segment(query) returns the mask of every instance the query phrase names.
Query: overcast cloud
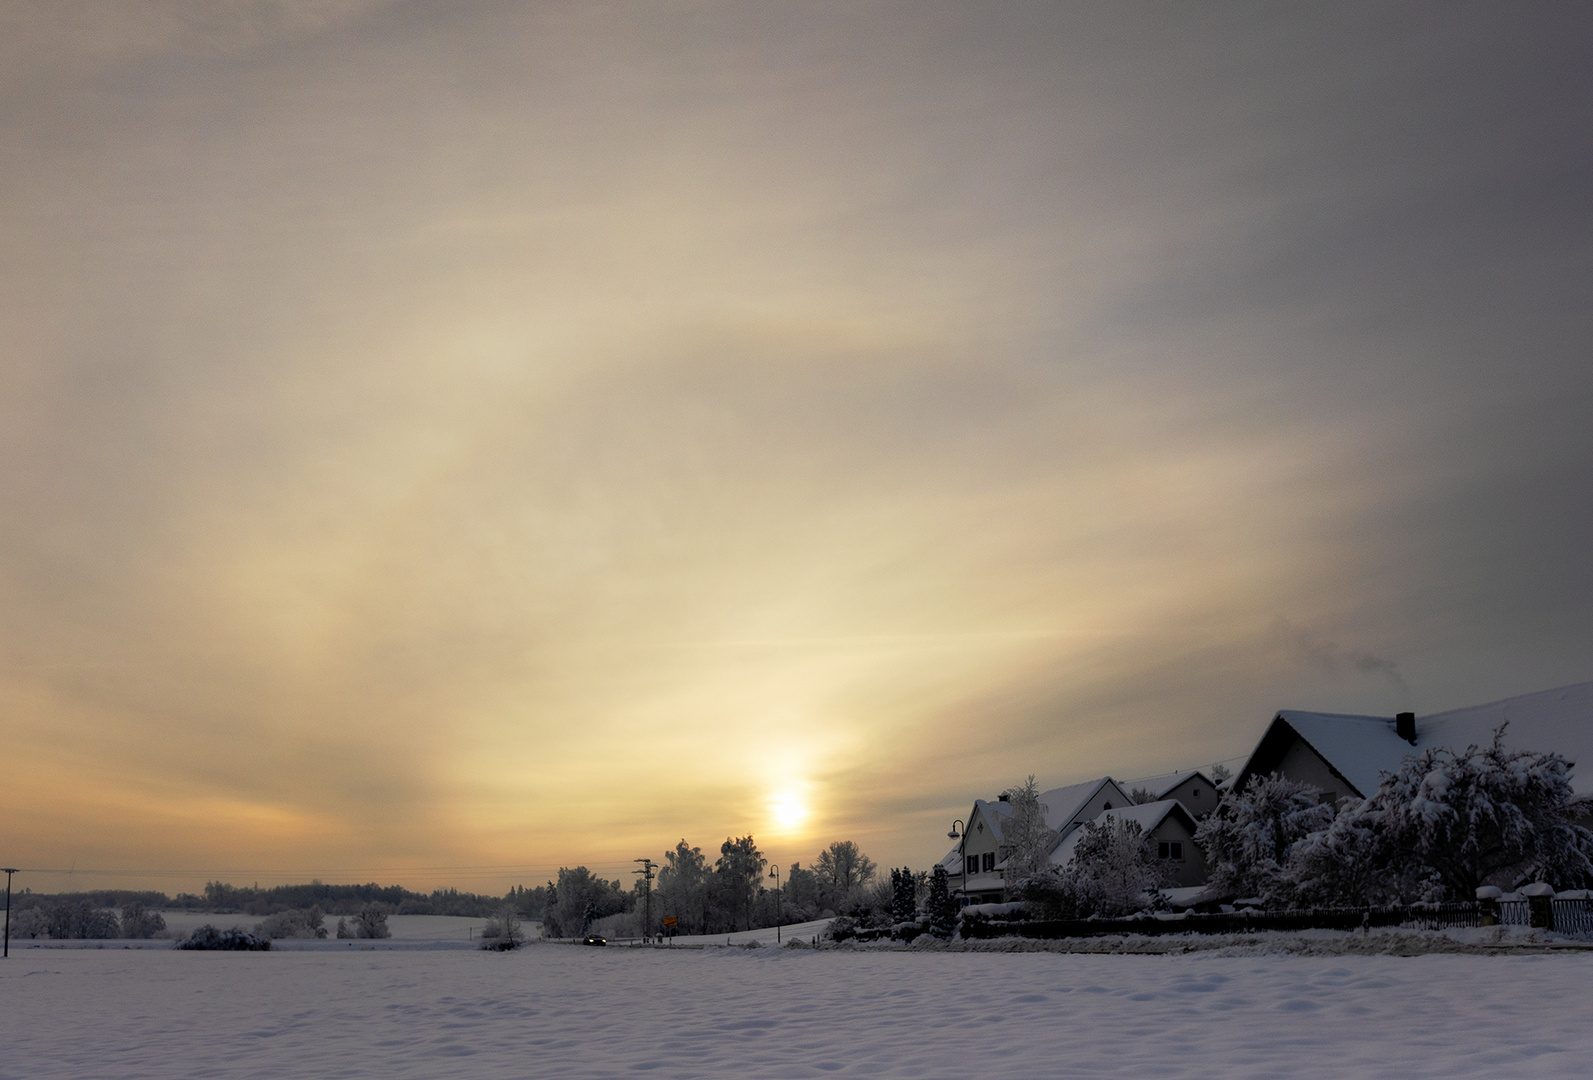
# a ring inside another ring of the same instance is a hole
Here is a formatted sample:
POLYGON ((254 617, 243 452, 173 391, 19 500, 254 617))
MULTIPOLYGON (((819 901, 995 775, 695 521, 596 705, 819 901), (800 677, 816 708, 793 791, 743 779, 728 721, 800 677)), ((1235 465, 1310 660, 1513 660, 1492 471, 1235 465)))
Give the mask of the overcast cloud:
POLYGON ((8 763, 0 845, 15 865, 89 867, 103 884, 357 877, 498 889, 579 861, 611 870, 687 838, 706 847, 750 830, 782 865, 846 836, 883 861, 927 865, 953 816, 1032 772, 1047 784, 1199 766, 1246 752, 1275 708, 1425 713, 1593 678, 1593 203, 1593 18, 1583 5, 1236 5, 196 2, 0 5, 0 667, 0 733, 8 763), (809 819, 782 827, 769 808, 782 795, 806 802, 809 819))

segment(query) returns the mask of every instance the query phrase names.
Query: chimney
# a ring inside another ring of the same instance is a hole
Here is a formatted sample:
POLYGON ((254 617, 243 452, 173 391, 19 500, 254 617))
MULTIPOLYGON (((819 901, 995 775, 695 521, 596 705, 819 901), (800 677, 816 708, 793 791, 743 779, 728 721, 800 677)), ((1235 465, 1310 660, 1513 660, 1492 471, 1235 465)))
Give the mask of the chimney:
POLYGON ((998 796, 998 801, 1005 803, 1010 801, 1008 793, 1003 793, 998 796))
POLYGON ((1414 746, 1416 742, 1415 713, 1411 712, 1399 712, 1395 718, 1395 724, 1397 736, 1414 746))

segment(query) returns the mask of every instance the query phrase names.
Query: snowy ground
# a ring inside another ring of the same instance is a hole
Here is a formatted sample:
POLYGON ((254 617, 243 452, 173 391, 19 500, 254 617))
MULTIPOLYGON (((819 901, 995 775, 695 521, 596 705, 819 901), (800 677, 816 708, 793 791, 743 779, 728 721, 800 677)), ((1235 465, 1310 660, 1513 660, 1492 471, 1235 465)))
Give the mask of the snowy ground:
POLYGON ((591 948, 543 943, 506 955, 454 947, 353 949, 344 946, 254 954, 186 953, 168 949, 23 948, 0 965, 0 1078, 353 1077, 991 1077, 1583 1077, 1593 1074, 1593 1026, 1588 1023, 1593 954, 1526 956, 1315 957, 1109 956, 816 950, 591 948))

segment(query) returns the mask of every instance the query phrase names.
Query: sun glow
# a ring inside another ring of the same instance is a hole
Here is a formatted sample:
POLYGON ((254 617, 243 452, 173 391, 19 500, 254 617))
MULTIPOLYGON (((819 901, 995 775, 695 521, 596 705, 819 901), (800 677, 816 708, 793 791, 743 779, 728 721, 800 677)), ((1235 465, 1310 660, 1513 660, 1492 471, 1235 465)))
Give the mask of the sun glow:
POLYGON ((773 795, 770 803, 772 815, 777 826, 785 830, 792 830, 801 826, 807 819, 809 812, 806 803, 798 793, 789 790, 779 792, 773 795))

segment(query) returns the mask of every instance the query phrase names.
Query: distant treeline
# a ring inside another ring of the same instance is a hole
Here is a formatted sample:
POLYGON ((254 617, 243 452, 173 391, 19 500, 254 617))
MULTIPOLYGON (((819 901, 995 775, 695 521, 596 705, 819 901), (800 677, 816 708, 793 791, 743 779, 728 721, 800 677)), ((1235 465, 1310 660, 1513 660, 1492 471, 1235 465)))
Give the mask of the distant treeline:
POLYGON ((266 888, 242 887, 211 881, 200 895, 184 892, 171 897, 162 892, 112 889, 47 894, 24 891, 13 896, 13 912, 39 906, 55 907, 63 904, 122 909, 135 904, 151 910, 187 910, 267 916, 285 911, 304 910, 314 907, 332 915, 356 915, 375 902, 398 914, 422 914, 485 917, 498 913, 507 902, 536 908, 538 915, 545 904, 545 890, 511 890, 507 897, 440 889, 427 894, 376 884, 331 885, 319 882, 266 888))
MULTIPOLYGON (((374 910, 384 913, 502 918, 506 907, 525 920, 541 923, 547 937, 574 937, 594 928, 608 934, 657 934, 667 925, 679 934, 721 933, 842 915, 859 918, 888 909, 892 902, 892 885, 876 877, 876 864, 851 841, 833 842, 807 868, 793 861, 780 879, 773 876, 752 835, 723 841, 717 859, 682 840, 656 864, 656 879, 607 880, 583 866, 560 867, 556 880, 531 888, 516 886, 503 895, 484 895, 443 888, 425 894, 394 885, 309 883, 258 888, 210 881, 201 894, 111 889, 48 894, 25 891, 13 897, 13 912, 36 908, 64 926, 65 912, 88 929, 69 936, 103 936, 91 916, 93 909, 186 910, 267 917, 289 912, 315 912, 335 916, 364 915, 374 910)), ((928 889, 928 874, 913 876, 919 893, 928 889)))

